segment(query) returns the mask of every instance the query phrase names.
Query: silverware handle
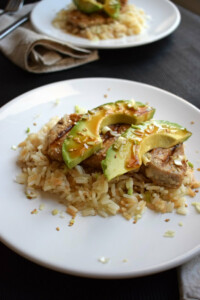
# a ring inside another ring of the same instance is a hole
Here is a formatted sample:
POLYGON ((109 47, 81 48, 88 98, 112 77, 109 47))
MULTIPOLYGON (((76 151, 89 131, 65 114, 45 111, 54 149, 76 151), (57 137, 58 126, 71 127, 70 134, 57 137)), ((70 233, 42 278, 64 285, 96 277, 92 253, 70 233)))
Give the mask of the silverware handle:
POLYGON ((2 39, 11 32, 21 25, 27 21, 28 21, 29 17, 30 14, 28 14, 24 16, 19 19, 10 25, 6 28, 4 30, 0 31, 0 40, 2 39))

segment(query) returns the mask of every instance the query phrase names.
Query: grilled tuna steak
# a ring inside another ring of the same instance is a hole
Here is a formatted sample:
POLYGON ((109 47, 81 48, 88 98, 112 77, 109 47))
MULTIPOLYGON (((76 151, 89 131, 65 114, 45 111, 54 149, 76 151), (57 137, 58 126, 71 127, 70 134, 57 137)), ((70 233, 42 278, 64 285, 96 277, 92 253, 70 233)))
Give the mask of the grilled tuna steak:
POLYGON ((167 149, 161 148, 156 148, 149 152, 147 157, 149 161, 146 165, 144 169, 145 175, 155 183, 155 184, 164 186, 170 188, 178 188, 182 184, 183 178, 187 169, 187 164, 185 158, 184 152, 184 148, 183 144, 179 144, 175 146, 167 149))
MULTIPOLYGON (((158 148, 154 149, 146 154, 146 163, 142 167, 142 171, 148 179, 158 185, 163 186, 170 188, 178 188, 182 183, 185 173, 187 169, 187 165, 184 153, 184 147, 182 143, 167 149, 162 148, 158 148)), ((62 146, 63 142, 67 135, 73 127, 80 119, 82 115, 74 114, 66 115, 51 129, 47 138, 47 147, 46 151, 51 160, 63 161, 62 154, 62 146)), ((87 159, 82 162, 82 165, 88 168, 97 170, 101 170, 101 161, 105 158, 108 148, 115 142, 118 137, 118 134, 122 134, 126 130, 128 129, 130 125, 124 124, 109 125, 110 130, 107 130, 107 132, 101 135, 103 142, 103 148, 99 151, 87 159)))
POLYGON ((58 122, 50 131, 47 137, 47 142, 46 140, 47 146, 47 155, 53 160, 59 161, 63 161, 62 154, 62 146, 63 142, 67 135, 74 125, 78 122, 82 115, 74 114, 69 114, 71 115, 66 115, 58 121, 58 122))
MULTIPOLYGON (((50 131, 47 138, 47 147, 46 151, 48 156, 53 160, 59 161, 63 161, 62 154, 62 146, 63 142, 67 135, 73 127, 80 119, 82 115, 74 114, 66 115, 60 120, 58 122, 50 131)), ((120 134, 130 127, 130 125, 124 124, 118 124, 109 126, 110 130, 109 130, 104 134, 100 134, 103 141, 103 148, 99 151, 81 163, 85 166, 96 169, 101 170, 101 162, 105 157, 106 153, 108 149, 114 142, 118 138, 117 134, 120 134)))

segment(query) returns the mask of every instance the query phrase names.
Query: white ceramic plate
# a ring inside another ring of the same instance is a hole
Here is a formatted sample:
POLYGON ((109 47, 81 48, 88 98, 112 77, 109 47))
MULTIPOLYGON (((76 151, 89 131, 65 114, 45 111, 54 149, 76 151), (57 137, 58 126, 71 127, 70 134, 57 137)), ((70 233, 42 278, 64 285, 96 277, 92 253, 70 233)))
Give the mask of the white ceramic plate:
MULTIPOLYGON (((0 231, 2 242, 21 255, 41 265, 63 272, 84 276, 106 278, 118 278, 142 276, 165 270, 179 265, 188 260, 200 251, 200 235, 197 229, 200 225, 199 215, 191 204, 199 199, 188 199, 188 216, 183 216, 173 213, 164 215, 147 210, 137 224, 128 221, 119 215, 107 218, 97 217, 85 217, 77 216, 75 223, 72 227, 68 226, 70 218, 66 213, 64 219, 51 214, 52 209, 57 208, 64 211, 66 209, 50 195, 41 195, 38 199, 28 200, 25 195, 23 186, 15 183, 15 177, 20 171, 16 164, 18 152, 11 149, 12 145, 17 145, 27 137, 25 132, 28 126, 31 132, 35 132, 52 117, 57 115, 61 117, 64 113, 73 113, 75 104, 90 109, 106 102, 115 101, 119 99, 135 99, 144 103, 148 101, 156 110, 155 118, 177 122, 192 131, 193 135, 186 143, 186 153, 190 161, 194 163, 196 170, 200 165, 200 141, 199 137, 200 119, 200 111, 189 103, 174 95, 154 87, 139 83, 125 80, 102 78, 87 78, 60 82, 41 87, 24 94, 5 105, 0 111, 0 138, 1 142, 0 171, 1 188, 0 209, 0 231), (33 209, 38 208, 40 204, 45 204, 44 210, 35 215, 30 213, 33 209), (162 235, 168 230, 175 231, 175 238, 166 238, 162 235), (102 256, 110 259, 107 264, 103 264, 98 261, 102 256), (60 232, 56 231, 56 226, 60 226, 60 232), (165 218, 170 218, 170 222, 165 222, 165 218), (179 221, 183 223, 182 227, 178 226, 179 221), (36 122, 37 126, 32 125, 36 122)), ((200 172, 195 171, 196 176, 200 181, 200 172)))
POLYGON ((45 0, 40 2, 39 2, 33 10, 31 16, 31 21, 33 25, 38 32, 43 33, 49 36, 54 38, 65 42, 69 42, 77 46, 85 47, 90 48, 123 48, 137 46, 147 44, 158 40, 170 34, 176 29, 180 22, 181 17, 178 9, 174 4, 167 0, 129 0, 130 3, 134 3, 138 7, 144 9, 147 14, 151 17, 148 21, 148 27, 142 34, 113 40, 104 40, 96 42, 88 40, 84 38, 79 38, 69 34, 63 32, 52 25, 52 21, 55 17, 56 13, 62 9, 67 7, 71 0, 45 0))

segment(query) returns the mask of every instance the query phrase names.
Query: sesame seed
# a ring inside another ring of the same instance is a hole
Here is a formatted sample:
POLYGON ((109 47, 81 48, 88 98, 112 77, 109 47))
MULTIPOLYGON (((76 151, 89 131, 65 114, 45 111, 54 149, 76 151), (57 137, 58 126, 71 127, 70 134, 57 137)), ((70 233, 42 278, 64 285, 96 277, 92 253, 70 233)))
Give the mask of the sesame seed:
POLYGON ((171 238, 175 236, 175 232, 171 230, 169 230, 165 232, 163 236, 166 237, 170 237, 171 238))
POLYGON ((82 132, 77 132, 78 135, 85 136, 82 132))
POLYGON ((58 214, 59 211, 57 209, 53 209, 55 210, 52 210, 52 215, 54 215, 54 216, 58 214))
POLYGON ((68 226, 73 226, 75 222, 75 219, 73 217, 70 221, 68 226))
POLYGON ((97 260, 102 263, 103 264, 104 264, 108 263, 110 259, 105 257, 102 257, 97 260))
POLYGON ((17 146, 13 145, 12 144, 11 149, 15 151, 16 149, 17 151, 17 146))
POLYGON ((45 206, 44 204, 40 204, 39 209, 39 210, 43 210, 45 206))
POLYGON ((84 147, 87 149, 90 147, 85 143, 84 142, 84 147))

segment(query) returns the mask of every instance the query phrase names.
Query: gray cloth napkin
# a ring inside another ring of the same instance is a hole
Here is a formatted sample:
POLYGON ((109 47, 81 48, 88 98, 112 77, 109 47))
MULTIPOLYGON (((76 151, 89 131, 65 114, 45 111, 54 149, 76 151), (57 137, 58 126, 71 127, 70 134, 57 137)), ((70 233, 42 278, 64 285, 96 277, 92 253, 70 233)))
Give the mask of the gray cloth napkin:
MULTIPOLYGON (((53 72, 67 69, 91 62, 98 59, 98 52, 95 50, 92 51, 74 46, 69 43, 61 42, 41 34, 35 32, 29 21, 23 25, 19 27, 7 36, 0 40, 0 49, 4 55, 8 58, 15 64, 27 71, 35 73, 42 73, 53 72)), ((13 16, 7 15, 0 16, 0 30, 2 30, 8 26, 20 17, 31 11, 35 4, 30 4, 24 6, 20 11, 12 15, 13 16)))
POLYGON ((178 272, 179 280, 180 296, 180 300, 200 300, 200 255, 198 255, 187 263, 179 267, 178 272))

